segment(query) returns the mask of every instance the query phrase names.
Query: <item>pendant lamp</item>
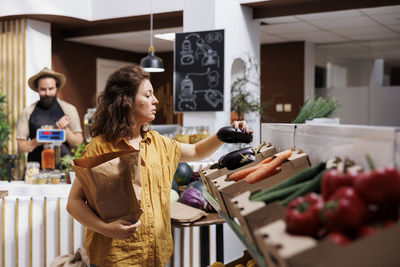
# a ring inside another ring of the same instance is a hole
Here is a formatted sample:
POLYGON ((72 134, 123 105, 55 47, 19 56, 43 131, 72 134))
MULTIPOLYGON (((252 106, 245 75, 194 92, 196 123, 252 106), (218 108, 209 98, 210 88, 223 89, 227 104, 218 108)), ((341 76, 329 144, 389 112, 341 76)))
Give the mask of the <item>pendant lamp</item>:
MULTIPOLYGON (((150 45, 148 51, 148 55, 145 57, 141 59, 140 64, 144 69, 145 71, 150 72, 163 72, 164 70, 163 63, 162 59, 156 56, 155 55, 155 50, 153 44, 153 17, 152 6, 150 8, 150 45)), ((150 1, 150 5, 152 5, 151 1, 150 1)))

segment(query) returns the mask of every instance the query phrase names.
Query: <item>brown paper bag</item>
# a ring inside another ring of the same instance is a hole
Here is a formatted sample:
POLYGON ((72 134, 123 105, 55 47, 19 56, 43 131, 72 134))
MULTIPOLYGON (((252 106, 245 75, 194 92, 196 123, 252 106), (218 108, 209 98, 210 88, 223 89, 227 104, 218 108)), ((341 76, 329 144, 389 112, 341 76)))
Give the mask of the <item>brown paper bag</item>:
POLYGON ((141 173, 140 156, 139 151, 127 150, 126 151, 112 152, 98 156, 74 160, 74 168, 76 176, 82 187, 87 198, 88 205, 103 221, 108 222, 123 219, 133 223, 138 221, 143 212, 139 204, 141 189, 141 173))

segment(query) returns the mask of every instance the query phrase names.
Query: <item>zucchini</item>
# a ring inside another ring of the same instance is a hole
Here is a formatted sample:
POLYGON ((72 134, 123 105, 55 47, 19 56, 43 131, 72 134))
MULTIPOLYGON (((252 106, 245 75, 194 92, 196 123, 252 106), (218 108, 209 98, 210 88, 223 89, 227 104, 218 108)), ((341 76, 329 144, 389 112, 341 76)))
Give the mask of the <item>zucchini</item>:
POLYGON ((286 206, 287 205, 294 199, 299 196, 302 196, 308 194, 306 193, 315 192, 319 192, 320 188, 320 183, 324 174, 327 170, 323 170, 314 178, 304 183, 303 187, 302 187, 298 190, 281 201, 281 204, 286 206))
POLYGON ((251 196, 250 199, 252 201, 259 201, 256 199, 259 199, 263 197, 263 195, 267 195, 274 191, 283 189, 287 187, 307 181, 312 179, 317 175, 323 170, 324 170, 326 166, 326 162, 321 162, 313 166, 307 168, 303 170, 291 177, 278 184, 267 189, 257 193, 251 196))
POLYGON ((267 204, 269 204, 275 201, 283 200, 284 199, 295 192, 296 191, 300 189, 308 181, 301 183, 292 185, 285 188, 276 190, 272 192, 266 193, 268 194, 263 194, 256 198, 251 198, 251 201, 262 201, 266 203, 267 204))

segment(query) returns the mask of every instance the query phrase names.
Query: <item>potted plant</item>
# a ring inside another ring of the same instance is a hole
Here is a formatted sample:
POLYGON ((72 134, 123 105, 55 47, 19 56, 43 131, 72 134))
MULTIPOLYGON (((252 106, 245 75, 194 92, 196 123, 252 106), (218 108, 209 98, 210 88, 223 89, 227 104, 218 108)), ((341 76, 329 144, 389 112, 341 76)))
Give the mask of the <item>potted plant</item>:
POLYGON ((10 128, 6 106, 7 105, 6 96, 2 93, 0 93, 0 153, 0 178, 4 180, 5 179, 7 179, 7 159, 8 151, 7 144, 9 140, 9 136, 11 131, 10 128))
POLYGON ((243 74, 238 76, 233 82, 231 86, 231 120, 244 120, 244 114, 251 112, 258 112, 260 116, 266 120, 270 120, 266 114, 266 110, 273 104, 271 100, 270 101, 260 102, 251 92, 252 89, 261 90, 260 73, 258 64, 255 60, 250 57, 246 58, 248 59, 243 60, 244 66, 243 74))
POLYGON ((73 160, 76 159, 81 158, 83 152, 85 148, 86 144, 82 143, 75 148, 71 149, 72 155, 64 155, 60 160, 60 164, 62 169, 64 170, 67 183, 72 183, 73 178, 75 174, 72 165, 73 167, 73 160))

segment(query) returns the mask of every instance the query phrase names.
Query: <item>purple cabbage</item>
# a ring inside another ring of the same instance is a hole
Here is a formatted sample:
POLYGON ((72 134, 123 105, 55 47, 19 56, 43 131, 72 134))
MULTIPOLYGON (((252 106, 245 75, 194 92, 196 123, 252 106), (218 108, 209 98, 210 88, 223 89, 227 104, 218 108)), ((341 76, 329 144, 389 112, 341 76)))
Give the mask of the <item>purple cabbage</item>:
POLYGON ((186 189, 181 193, 180 202, 193 207, 207 211, 212 211, 213 209, 211 205, 208 202, 203 196, 201 191, 195 187, 191 187, 186 189))

